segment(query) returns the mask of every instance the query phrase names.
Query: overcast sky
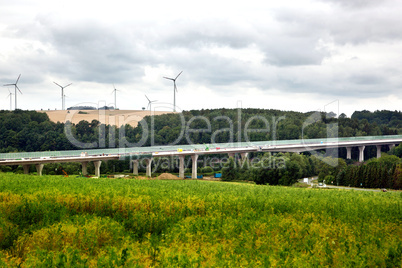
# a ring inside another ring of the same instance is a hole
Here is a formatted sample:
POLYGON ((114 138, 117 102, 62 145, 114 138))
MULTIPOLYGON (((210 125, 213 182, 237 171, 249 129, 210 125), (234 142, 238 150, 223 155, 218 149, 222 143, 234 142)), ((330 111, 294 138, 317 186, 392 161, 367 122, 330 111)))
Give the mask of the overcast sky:
MULTIPOLYGON (((162 77, 174 77, 183 70, 177 81, 178 92, 176 98, 177 110, 248 107, 300 111, 329 110, 350 115, 356 110, 402 110, 402 1, 352 0, 253 1, 144 1, 100 1, 0 0, 0 85, 14 83, 20 73, 18 85, 23 94, 18 94, 18 108, 33 110, 62 108, 61 91, 53 82, 63 85, 73 84, 65 89, 67 107, 84 103, 95 105, 114 105, 113 84, 117 89, 117 107, 121 109, 137 110, 147 106, 145 94, 152 100, 158 100, 152 105, 158 110, 171 110, 173 102, 173 82, 162 77)), ((9 90, 14 94, 14 86, 0 88, 0 109, 10 109, 9 90)))

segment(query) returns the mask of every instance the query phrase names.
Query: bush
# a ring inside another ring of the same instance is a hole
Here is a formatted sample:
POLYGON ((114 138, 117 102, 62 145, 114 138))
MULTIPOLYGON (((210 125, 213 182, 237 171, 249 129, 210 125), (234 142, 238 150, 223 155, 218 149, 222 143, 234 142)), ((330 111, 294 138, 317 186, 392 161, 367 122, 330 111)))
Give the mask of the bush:
POLYGON ((320 172, 318 176, 318 182, 323 182, 326 177, 329 176, 327 171, 324 170, 320 172))
POLYGON ((0 171, 5 172, 12 172, 12 168, 9 166, 0 166, 0 171))
POLYGON ((214 172, 213 168, 209 166, 204 166, 206 167, 201 168, 201 173, 204 173, 202 174, 207 173, 213 173, 214 172))
POLYGON ((335 177, 331 175, 326 175, 328 176, 325 176, 324 180, 326 184, 333 184, 335 179, 335 177))
POLYGON ((399 144, 399 145, 393 148, 390 153, 391 153, 396 156, 400 158, 402 158, 402 144, 399 144))

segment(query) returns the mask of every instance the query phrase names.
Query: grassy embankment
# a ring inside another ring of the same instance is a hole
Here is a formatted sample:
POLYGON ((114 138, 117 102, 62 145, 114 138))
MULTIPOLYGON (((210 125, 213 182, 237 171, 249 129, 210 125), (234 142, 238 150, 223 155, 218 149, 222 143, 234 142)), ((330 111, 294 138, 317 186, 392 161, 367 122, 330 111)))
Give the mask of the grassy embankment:
POLYGON ((157 266, 197 266, 210 267, 225 266, 234 267, 279 266, 298 267, 315 266, 348 267, 377 266, 400 267, 402 254, 402 192, 372 192, 291 188, 199 181, 163 181, 151 180, 67 178, 59 176, 45 176, 41 177, 0 173, 0 265, 29 267, 73 265, 80 267, 111 266, 142 267, 157 266))

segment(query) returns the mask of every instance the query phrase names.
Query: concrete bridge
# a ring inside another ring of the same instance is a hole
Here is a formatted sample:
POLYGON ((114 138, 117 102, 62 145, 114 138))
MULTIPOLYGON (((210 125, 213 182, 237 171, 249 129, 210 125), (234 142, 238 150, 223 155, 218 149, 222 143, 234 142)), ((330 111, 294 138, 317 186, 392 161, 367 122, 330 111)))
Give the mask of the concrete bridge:
POLYGON ((38 176, 42 174, 43 165, 49 163, 78 162, 82 164, 82 174, 87 176, 87 164, 93 161, 95 168, 95 176, 100 176, 100 168, 102 161, 123 159, 129 157, 132 159, 133 167, 133 174, 138 175, 138 164, 140 159, 144 159, 146 163, 146 172, 147 176, 151 176, 151 168, 153 157, 179 157, 179 177, 184 178, 184 161, 186 156, 190 156, 192 160, 192 178, 197 178, 197 162, 199 155, 214 154, 227 154, 232 157, 238 152, 244 160, 252 152, 292 152, 299 153, 309 151, 332 149, 345 147, 347 151, 347 158, 351 160, 351 151, 353 147, 359 147, 359 161, 364 162, 364 151, 367 146, 376 146, 378 159, 381 155, 381 150, 382 146, 387 146, 389 150, 402 142, 402 135, 390 135, 388 136, 372 136, 341 138, 313 139, 299 140, 282 140, 250 142, 226 143, 207 145, 201 145, 199 144, 191 145, 158 146, 144 147, 101 149, 94 149, 83 152, 79 150, 65 151, 34 152, 30 153, 16 153, 0 154, 0 165, 22 165, 25 174, 27 174, 31 165, 35 165, 37 170, 38 176))

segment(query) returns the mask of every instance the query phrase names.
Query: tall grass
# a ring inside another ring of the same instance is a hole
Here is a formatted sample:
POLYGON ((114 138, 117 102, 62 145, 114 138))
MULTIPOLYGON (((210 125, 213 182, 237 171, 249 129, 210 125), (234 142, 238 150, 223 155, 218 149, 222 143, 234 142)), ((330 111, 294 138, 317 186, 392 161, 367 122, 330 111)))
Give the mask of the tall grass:
POLYGON ((73 266, 86 267, 109 266, 143 267, 158 266, 211 266, 245 267, 268 266, 309 266, 354 267, 371 266, 396 267, 401 266, 402 250, 402 210, 402 192, 371 192, 292 188, 200 181, 167 181, 124 179, 65 178, 61 176, 38 176, 4 174, 0 173, 0 265, 29 267, 52 266, 73 266))

